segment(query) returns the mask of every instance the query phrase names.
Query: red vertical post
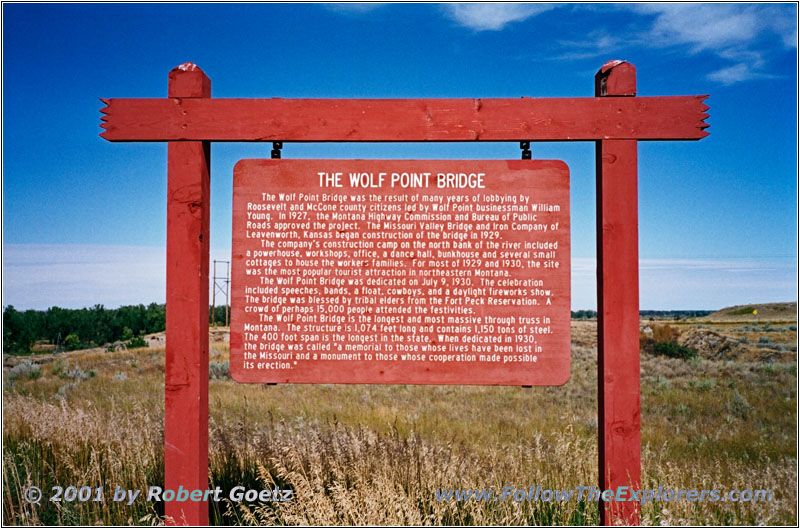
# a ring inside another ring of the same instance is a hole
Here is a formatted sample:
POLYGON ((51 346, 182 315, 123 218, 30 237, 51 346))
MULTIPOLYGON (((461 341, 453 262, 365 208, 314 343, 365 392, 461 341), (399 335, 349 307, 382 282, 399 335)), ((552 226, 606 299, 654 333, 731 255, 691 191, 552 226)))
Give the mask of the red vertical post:
MULTIPOLYGON (((597 217, 598 355, 598 387, 599 473, 601 489, 617 491, 619 486, 640 489, 641 477, 640 387, 639 336, 637 149, 637 140, 602 140, 596 142, 597 217)), ((634 96, 636 92, 636 71, 633 65, 618 60, 604 64, 595 77, 595 95, 599 97, 615 97, 634 96)), ((636 502, 604 502, 600 501, 600 523, 606 525, 624 523, 635 525, 640 522, 640 504, 636 502)))
MULTIPOLYGON (((165 440, 165 488, 177 491, 180 486, 188 490, 208 488, 208 407, 209 259, 210 142, 194 141, 174 141, 168 143, 167 248, 166 295, 165 440)), ((210 79, 196 66, 188 62, 169 72, 169 97, 180 98, 210 97, 210 79)), ((165 515, 173 520, 167 523, 182 525, 208 525, 208 502, 173 501, 165 503, 165 515)))

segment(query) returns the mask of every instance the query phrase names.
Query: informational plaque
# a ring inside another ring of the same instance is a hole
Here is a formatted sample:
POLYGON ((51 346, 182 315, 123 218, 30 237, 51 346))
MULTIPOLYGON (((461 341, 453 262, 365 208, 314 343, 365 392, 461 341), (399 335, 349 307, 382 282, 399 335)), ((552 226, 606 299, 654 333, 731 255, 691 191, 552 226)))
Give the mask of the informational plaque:
POLYGON ((259 383, 359 383, 519 385, 559 385, 568 381, 570 370, 570 231, 568 167, 562 161, 524 160, 275 160, 241 160, 234 169, 230 370, 235 381, 259 383))

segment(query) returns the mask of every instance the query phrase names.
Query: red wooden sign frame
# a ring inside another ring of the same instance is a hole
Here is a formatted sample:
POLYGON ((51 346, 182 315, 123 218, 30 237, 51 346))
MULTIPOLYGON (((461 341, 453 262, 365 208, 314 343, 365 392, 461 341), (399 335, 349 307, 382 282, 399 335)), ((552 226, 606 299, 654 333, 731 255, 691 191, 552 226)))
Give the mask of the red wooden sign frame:
MULTIPOLYGON (((168 99, 104 99, 101 136, 110 141, 168 141, 167 302, 165 409, 165 480, 167 488, 207 489, 208 480, 208 310, 210 141, 402 142, 421 141, 596 141, 598 292, 598 405, 600 487, 607 490, 627 485, 639 489, 641 481, 640 451, 637 156, 637 140, 699 140, 707 135, 705 96, 637 97, 635 66, 623 61, 609 61, 595 75, 595 98, 358 100, 212 99, 210 79, 194 64, 186 63, 170 71, 168 99)), ((175 524, 208 525, 207 502, 167 502, 166 514, 175 524)), ((600 510, 601 524, 639 523, 641 509, 637 502, 608 502, 600 510)))

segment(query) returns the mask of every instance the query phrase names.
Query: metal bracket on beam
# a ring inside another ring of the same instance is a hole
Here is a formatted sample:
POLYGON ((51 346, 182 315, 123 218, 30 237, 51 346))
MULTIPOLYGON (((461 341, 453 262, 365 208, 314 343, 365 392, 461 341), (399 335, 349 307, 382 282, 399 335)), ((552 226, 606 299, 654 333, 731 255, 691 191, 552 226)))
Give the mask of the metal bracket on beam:
POLYGON ((532 157, 532 153, 530 149, 530 141, 521 141, 520 143, 520 147, 522 150, 522 159, 525 160, 530 160, 532 157))
POLYGON ((283 142, 281 141, 277 141, 273 142, 273 148, 271 152, 271 158, 274 159, 280 159, 281 157, 281 150, 283 146, 283 142))

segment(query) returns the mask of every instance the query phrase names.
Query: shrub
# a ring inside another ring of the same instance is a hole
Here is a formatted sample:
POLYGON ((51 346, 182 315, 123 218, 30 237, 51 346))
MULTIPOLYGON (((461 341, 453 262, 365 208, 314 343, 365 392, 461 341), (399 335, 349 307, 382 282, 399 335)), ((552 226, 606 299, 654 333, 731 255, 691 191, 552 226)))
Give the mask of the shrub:
POLYGON ((134 338, 133 338, 126 344, 128 348, 141 348, 149 346, 147 342, 142 335, 140 335, 134 338))
POLYGON ((65 367, 65 363, 63 358, 59 358, 59 359, 55 361, 51 367, 51 374, 54 376, 61 376, 65 367))
POLYGON ((38 378, 42 375, 38 364, 34 364, 26 361, 15 366, 9 371, 7 376, 9 380, 14 380, 22 376, 27 376, 27 378, 34 379, 38 378))
POLYGON ((699 390, 708 390, 716 388, 716 380, 712 378, 705 378, 707 379, 689 380, 689 386, 695 388, 699 390))
POLYGON ((228 360, 220 362, 215 362, 213 361, 209 363, 209 379, 230 379, 229 361, 228 360))
POLYGON ((89 374, 84 371, 78 366, 72 369, 67 366, 66 370, 61 374, 61 378, 68 379, 73 379, 79 381, 79 382, 88 378, 89 378, 89 374))
POLYGON ((80 338, 74 333, 69 333, 64 340, 64 347, 70 351, 75 350, 80 348, 81 344, 80 338))
POLYGON ((66 399, 68 391, 75 387, 78 384, 71 382, 63 385, 59 387, 58 392, 57 399, 62 400, 66 399))
POLYGON ((697 354, 687 348, 678 345, 677 340, 680 335, 680 329, 668 325, 651 325, 652 334, 650 335, 640 331, 640 351, 656 354, 679 358, 691 358, 697 354), (690 351, 691 355, 687 356, 683 349, 690 351))
POLYGON ((653 339, 656 343, 671 342, 676 342, 677 339, 680 333, 678 329, 667 324, 668 325, 655 325, 652 327, 653 331, 653 339))
POLYGON ((653 349, 653 354, 657 355, 670 357, 672 358, 689 359, 697 357, 697 353, 691 349, 673 342, 662 342, 654 344, 653 349))
POLYGON ((753 407, 735 388, 731 399, 726 406, 731 413, 742 419, 746 420, 749 414, 753 409, 753 407))

